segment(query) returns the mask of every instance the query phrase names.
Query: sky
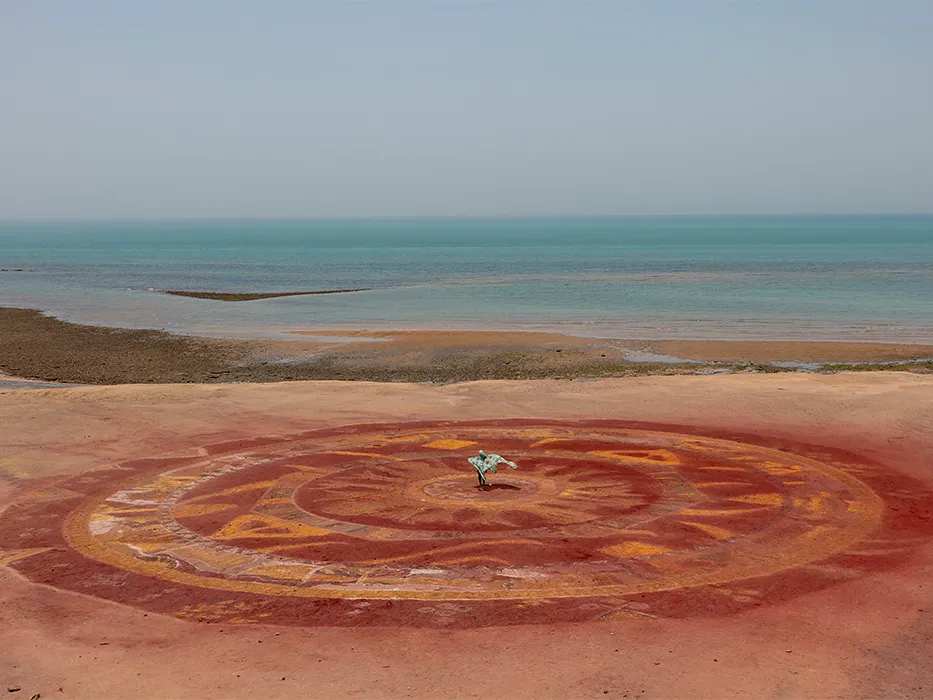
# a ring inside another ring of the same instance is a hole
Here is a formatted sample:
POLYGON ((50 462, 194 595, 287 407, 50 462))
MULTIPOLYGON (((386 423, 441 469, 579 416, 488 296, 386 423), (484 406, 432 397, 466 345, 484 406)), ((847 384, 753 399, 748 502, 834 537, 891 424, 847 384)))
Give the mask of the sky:
POLYGON ((0 219, 197 218, 860 213, 933 212, 933 0, 149 0, 0 0, 0 219))

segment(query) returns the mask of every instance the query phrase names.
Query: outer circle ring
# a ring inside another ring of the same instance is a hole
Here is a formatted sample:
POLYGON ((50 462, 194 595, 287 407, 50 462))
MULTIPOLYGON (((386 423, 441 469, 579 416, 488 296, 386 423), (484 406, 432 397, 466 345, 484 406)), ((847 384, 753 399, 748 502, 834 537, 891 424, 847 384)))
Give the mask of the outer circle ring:
MULTIPOLYGON (((765 556, 738 551, 728 566, 689 571, 688 575, 629 583, 625 585, 543 586, 528 590, 503 588, 494 592, 446 589, 436 590, 390 590, 291 586, 271 581, 257 581, 202 575, 178 569, 163 561, 149 561, 122 554, 102 544, 90 531, 89 523, 94 513, 114 491, 107 492, 87 500, 71 513, 64 526, 64 534, 70 547, 91 559, 146 576, 194 587, 243 593, 308 598, 372 600, 387 599, 442 600, 516 600, 605 596, 619 596, 727 583, 734 580, 767 576, 826 558, 862 539, 879 525, 885 505, 875 492, 859 479, 845 471, 811 459, 793 455, 794 460, 810 472, 822 475, 843 485, 854 497, 849 506, 857 516, 848 520, 843 529, 814 529, 805 535, 785 541, 778 550, 772 550, 765 556)), ((788 453, 729 440, 679 435, 665 432, 639 430, 641 434, 667 440, 678 437, 701 441, 733 450, 745 448, 777 461, 788 459, 788 453)), ((124 482, 123 488, 151 480, 151 474, 124 482)), ((613 431, 600 427, 599 432, 604 434, 613 431)))

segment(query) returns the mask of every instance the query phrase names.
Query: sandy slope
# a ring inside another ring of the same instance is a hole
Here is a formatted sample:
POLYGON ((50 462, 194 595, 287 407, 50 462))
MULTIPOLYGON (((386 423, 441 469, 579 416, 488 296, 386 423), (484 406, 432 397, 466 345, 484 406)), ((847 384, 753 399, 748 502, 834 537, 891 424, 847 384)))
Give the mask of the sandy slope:
MULTIPOLYGON (((933 550, 927 546, 922 555, 898 570, 844 581, 829 589, 736 615, 709 619, 625 620, 588 625, 553 625, 462 630, 324 629, 201 626, 31 584, 0 566, 0 683, 23 688, 14 697, 242 698, 271 697, 579 698, 930 697, 933 679, 928 660, 933 627, 933 550)), ((850 449, 933 485, 933 377, 898 373, 873 374, 661 377, 591 381, 480 382, 443 386, 319 382, 260 385, 169 385, 100 387, 0 392, 0 505, 17 495, 28 477, 54 478, 110 462, 183 450, 225 439, 292 432, 353 422, 524 417, 629 419, 734 430, 850 449)))

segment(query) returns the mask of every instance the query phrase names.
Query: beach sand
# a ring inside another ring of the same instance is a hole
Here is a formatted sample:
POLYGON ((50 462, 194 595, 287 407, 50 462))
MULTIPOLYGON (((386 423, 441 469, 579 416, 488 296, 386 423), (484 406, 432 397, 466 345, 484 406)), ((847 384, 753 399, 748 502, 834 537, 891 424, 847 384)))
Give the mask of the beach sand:
POLYGON ((813 342, 715 341, 645 341, 583 337, 543 332, 314 330, 296 331, 293 340, 228 340, 175 335, 159 331, 114 329, 63 322, 33 310, 0 308, 0 371, 17 377, 70 383, 107 384, 186 382, 200 383, 305 380, 406 381, 441 383, 488 379, 596 378, 743 371, 786 371, 772 363, 862 363, 911 362, 891 369, 933 371, 933 345, 813 342))
MULTIPOLYGON (((766 589, 757 605, 731 613, 659 618, 632 615, 590 623, 563 623, 453 629, 282 627, 254 624, 200 624, 26 581, 14 568, 18 554, 0 553, 0 677, 7 688, 21 688, 14 697, 127 698, 461 698, 831 698, 928 697, 933 681, 928 652, 933 626, 933 541, 921 538, 909 543, 868 541, 866 551, 910 545, 914 554, 883 570, 857 572, 859 556, 851 560, 855 570, 829 567, 832 585, 787 599, 766 589)), ((170 454, 198 454, 198 446, 356 423, 521 418, 574 420, 594 418, 658 422, 688 430, 737 431, 763 442, 789 440, 825 449, 842 448, 878 463, 891 472, 933 488, 930 455, 933 450, 933 377, 913 373, 864 373, 645 377, 588 381, 473 382, 446 386, 325 382, 230 385, 155 385, 0 391, 0 506, 55 490, 64 478, 121 461, 170 454)), ((902 497, 929 498, 921 490, 902 497)))

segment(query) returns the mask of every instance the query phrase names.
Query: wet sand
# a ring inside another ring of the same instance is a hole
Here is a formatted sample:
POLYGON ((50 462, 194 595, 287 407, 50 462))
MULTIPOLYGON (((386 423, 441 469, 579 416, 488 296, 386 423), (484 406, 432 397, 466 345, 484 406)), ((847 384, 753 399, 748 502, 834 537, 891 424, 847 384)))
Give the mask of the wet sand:
POLYGON ((835 342, 777 341, 722 341, 665 340, 647 342, 639 344, 651 352, 702 361, 751 362, 827 362, 831 363, 904 361, 933 358, 933 346, 912 344, 835 342))
POLYGON ((601 356, 606 353, 619 353, 623 356, 638 356, 651 355, 701 362, 746 362, 755 363, 788 362, 812 363, 823 362, 889 362, 933 359, 933 345, 885 343, 777 341, 641 340, 595 338, 544 332, 494 331, 322 331, 292 331, 297 335, 375 338, 389 342, 382 350, 435 350, 499 348, 592 350, 601 356))
POLYGON ((0 313, 0 370, 13 377, 82 384, 103 384, 207 381, 222 378, 224 369, 245 356, 245 349, 220 341, 174 336, 165 332, 142 330, 125 330, 65 323, 31 310, 3 308, 0 313))
MULTIPOLYGON (((0 308, 0 371, 17 378, 83 384, 262 382, 304 380, 394 381, 441 383, 488 379, 582 379, 719 372, 774 372, 794 369, 773 364, 778 362, 833 363, 826 371, 848 369, 847 363, 905 362, 889 368, 922 372, 933 371, 933 346, 863 343, 781 342, 643 341, 582 337, 540 332, 311 330, 295 332, 295 340, 228 340, 175 335, 159 331, 116 329, 63 322, 34 310, 0 308)), ((877 364, 859 364, 852 369, 885 369, 877 364)))
MULTIPOLYGON (((914 554, 892 569, 861 574, 838 567, 824 572, 835 577, 826 589, 785 600, 766 591, 756 607, 731 614, 659 619, 634 616, 595 622, 447 629, 280 627, 258 624, 203 624, 32 583, 14 571, 19 554, 0 551, 0 680, 24 698, 174 698, 341 697, 458 699, 466 697, 541 698, 925 698, 933 680, 928 658, 933 625, 933 544, 913 540, 914 554)), ((44 489, 53 493, 62 479, 121 461, 170 454, 196 454, 200 445, 355 423, 519 418, 636 420, 746 434, 849 450, 933 488, 929 461, 933 415, 933 376, 882 372, 820 376, 799 374, 659 377, 590 381, 475 382, 448 386, 321 382, 237 385, 94 387, 0 392, 0 508, 44 489)), ((867 541, 864 555, 852 557, 856 569, 861 558, 899 547, 897 542, 867 541)))

